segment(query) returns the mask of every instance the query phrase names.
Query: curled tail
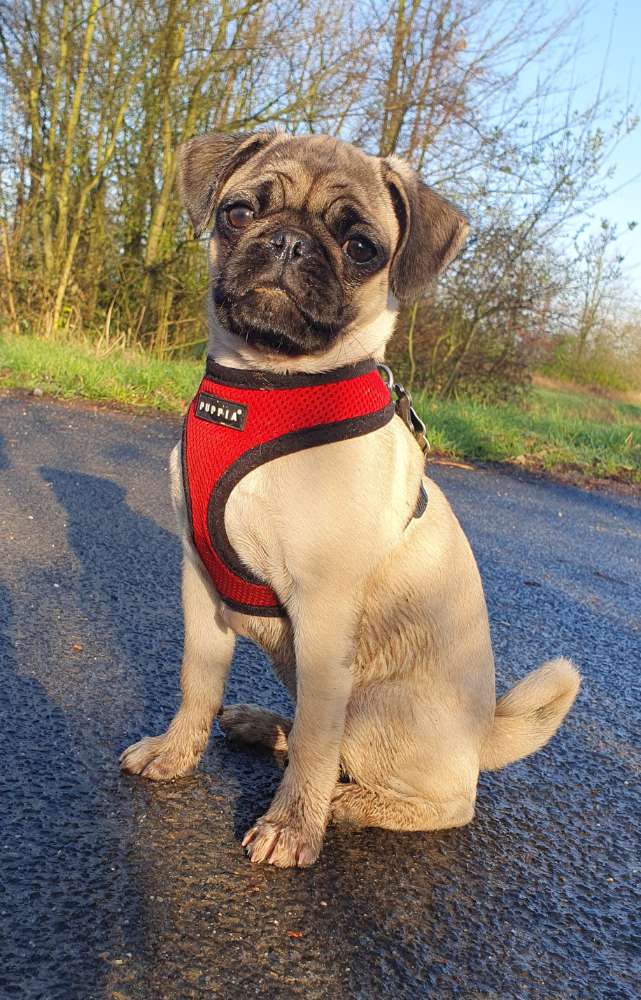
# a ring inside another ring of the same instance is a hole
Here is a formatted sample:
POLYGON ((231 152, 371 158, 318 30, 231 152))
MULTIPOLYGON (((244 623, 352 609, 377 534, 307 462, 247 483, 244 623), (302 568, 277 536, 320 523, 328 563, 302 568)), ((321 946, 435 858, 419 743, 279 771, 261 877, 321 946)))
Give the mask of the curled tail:
POLYGON ((495 770, 526 756, 541 748, 554 734, 576 698, 581 681, 578 671, 568 659, 560 658, 545 663, 522 679, 502 697, 497 702, 493 725, 481 751, 480 766, 482 770, 495 770))

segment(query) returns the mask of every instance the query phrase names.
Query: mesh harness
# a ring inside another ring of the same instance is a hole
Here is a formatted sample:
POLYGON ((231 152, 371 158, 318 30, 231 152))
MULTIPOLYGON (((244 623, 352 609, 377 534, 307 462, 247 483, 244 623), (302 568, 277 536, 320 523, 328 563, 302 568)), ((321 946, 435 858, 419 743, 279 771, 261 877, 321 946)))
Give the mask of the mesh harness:
MULTIPOLYGON (((193 543, 222 600, 232 609, 259 616, 282 616, 287 614, 270 586, 251 572, 239 559, 228 538, 224 522, 226 503, 233 489, 244 476, 261 465, 276 458, 322 444, 362 436, 387 424, 395 414, 395 404, 372 359, 324 373, 277 374, 263 371, 231 369, 208 359, 205 375, 185 417, 182 447, 183 481, 193 543)), ((413 517, 422 515, 427 501, 422 484, 413 517)))

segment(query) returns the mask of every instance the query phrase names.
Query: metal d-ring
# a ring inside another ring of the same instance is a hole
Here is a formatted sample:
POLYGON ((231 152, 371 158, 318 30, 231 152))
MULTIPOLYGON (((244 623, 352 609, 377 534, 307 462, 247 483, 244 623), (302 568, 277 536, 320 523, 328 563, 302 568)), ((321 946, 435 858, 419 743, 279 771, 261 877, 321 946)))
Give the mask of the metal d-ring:
POLYGON ((394 377, 391 369, 386 365, 382 363, 378 363, 377 368, 390 393, 394 390, 394 377))
POLYGON ((412 405, 412 396, 400 383, 396 383, 391 369, 383 363, 378 363, 377 368, 391 395, 396 396, 395 407, 396 411, 412 434, 424 453, 430 451, 430 446, 426 436, 426 426, 412 405))

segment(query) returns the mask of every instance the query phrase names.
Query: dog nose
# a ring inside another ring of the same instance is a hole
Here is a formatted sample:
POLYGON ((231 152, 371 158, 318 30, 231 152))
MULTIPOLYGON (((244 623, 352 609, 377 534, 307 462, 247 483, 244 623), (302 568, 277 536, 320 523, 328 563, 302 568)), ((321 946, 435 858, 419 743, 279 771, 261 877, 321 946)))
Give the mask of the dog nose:
POLYGON ((285 263, 297 258, 301 257, 309 251, 310 243, 310 239, 304 232, 293 229, 281 228, 270 235, 268 242, 274 256, 285 263))

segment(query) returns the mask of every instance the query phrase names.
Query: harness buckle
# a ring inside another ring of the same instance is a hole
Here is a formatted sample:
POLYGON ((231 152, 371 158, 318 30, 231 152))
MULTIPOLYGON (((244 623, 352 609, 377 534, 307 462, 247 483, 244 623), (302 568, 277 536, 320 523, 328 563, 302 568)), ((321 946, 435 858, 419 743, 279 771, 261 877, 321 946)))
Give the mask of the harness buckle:
POLYGON ((390 368, 384 364, 379 364, 378 368, 385 383, 390 391, 396 395, 395 410, 414 437, 422 451, 426 454, 430 449, 429 441, 426 435, 426 426, 412 405, 412 397, 402 384, 396 382, 390 368))

